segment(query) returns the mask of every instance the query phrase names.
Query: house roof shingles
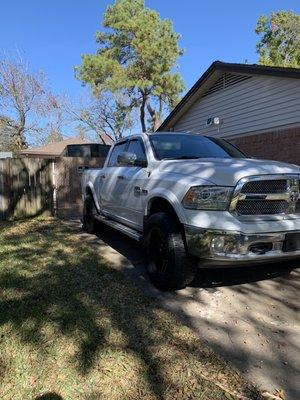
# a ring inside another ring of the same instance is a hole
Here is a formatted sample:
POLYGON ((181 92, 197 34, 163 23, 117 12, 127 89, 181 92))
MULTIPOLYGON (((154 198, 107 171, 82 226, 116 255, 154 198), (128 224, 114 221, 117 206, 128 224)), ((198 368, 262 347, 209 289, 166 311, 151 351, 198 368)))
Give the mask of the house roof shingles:
MULTIPOLYGON (((38 155, 58 157, 62 154, 68 145, 74 145, 91 144, 96 143, 84 139, 73 137, 74 138, 69 138, 62 141, 50 143, 46 145, 29 149, 25 149, 19 152, 22 155, 38 155)), ((106 134, 102 134, 102 139, 106 145, 112 145, 114 142, 110 136, 106 134)))
POLYGON ((29 149, 25 149, 21 151, 20 150, 20 154, 26 155, 27 154, 37 154, 53 156, 60 156, 68 145, 79 144, 88 144, 91 142, 84 139, 76 138, 71 138, 58 142, 56 142, 50 143, 46 145, 29 149))
POLYGON ((102 133, 101 135, 102 141, 103 139, 104 144, 109 145, 110 145, 110 146, 114 144, 115 141, 114 140, 111 136, 106 133, 102 133))

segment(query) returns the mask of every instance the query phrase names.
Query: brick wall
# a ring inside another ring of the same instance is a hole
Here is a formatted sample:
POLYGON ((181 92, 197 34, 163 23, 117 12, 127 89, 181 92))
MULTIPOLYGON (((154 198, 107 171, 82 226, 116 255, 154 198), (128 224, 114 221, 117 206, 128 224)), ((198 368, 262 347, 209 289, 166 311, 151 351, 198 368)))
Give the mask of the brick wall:
POLYGON ((300 127, 290 129, 280 130, 243 137, 229 140, 249 156, 265 159, 277 160, 300 165, 300 127))

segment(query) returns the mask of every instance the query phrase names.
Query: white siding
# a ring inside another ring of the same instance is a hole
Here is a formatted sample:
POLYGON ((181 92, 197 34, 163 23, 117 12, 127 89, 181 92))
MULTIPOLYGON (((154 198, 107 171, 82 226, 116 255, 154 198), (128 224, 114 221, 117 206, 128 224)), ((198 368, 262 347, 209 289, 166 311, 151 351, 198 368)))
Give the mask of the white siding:
POLYGON ((259 75, 255 75, 247 80, 200 98, 194 102, 181 118, 177 121, 173 127, 175 131, 186 131, 197 132, 208 135, 226 137, 239 136, 253 132, 258 132, 289 125, 300 124, 300 79, 273 77, 259 75), (206 126, 207 118, 216 116, 220 117, 222 121, 220 128, 213 126, 206 126))

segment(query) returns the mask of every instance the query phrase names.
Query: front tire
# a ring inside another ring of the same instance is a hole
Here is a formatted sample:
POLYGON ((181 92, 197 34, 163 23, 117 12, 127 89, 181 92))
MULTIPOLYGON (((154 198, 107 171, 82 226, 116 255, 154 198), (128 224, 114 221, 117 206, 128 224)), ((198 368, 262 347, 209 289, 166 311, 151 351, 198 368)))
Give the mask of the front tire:
POLYGON ((187 253, 183 235, 179 224, 174 221, 174 218, 163 212, 158 212, 149 217, 145 227, 144 244, 146 259, 146 269, 149 277, 154 286, 164 291, 169 291, 178 290, 184 288, 193 281, 197 269, 196 264, 193 260, 187 253))
POLYGON ((97 213, 97 212, 94 201, 92 195, 88 194, 85 198, 84 202, 83 213, 83 227, 86 232, 91 234, 95 233, 96 229, 96 221, 95 217, 97 213))

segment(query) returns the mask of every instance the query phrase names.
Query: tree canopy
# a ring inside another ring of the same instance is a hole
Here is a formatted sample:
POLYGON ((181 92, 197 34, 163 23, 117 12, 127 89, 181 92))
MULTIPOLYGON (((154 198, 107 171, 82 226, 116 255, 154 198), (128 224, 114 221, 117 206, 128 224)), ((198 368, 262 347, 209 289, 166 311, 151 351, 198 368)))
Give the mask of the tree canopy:
POLYGON ((183 89, 183 83, 179 73, 175 71, 176 60, 183 53, 178 44, 179 36, 174 30, 171 21, 167 19, 161 19, 157 12, 146 7, 143 0, 117 0, 108 7, 104 16, 103 25, 106 31, 96 32, 96 42, 100 45, 95 55, 87 54, 83 55, 81 66, 76 68, 76 74, 78 79, 91 86, 96 95, 104 91, 117 92, 130 97, 132 108, 139 108, 141 126, 143 131, 147 130, 146 120, 150 120, 150 129, 156 129, 160 124, 164 110, 173 108, 179 99, 179 95, 183 89))
POLYGON ((257 51, 259 55, 259 63, 264 65, 290 67, 300 67, 300 16, 290 11, 280 11, 278 12, 274 12, 269 16, 262 15, 258 20, 255 32, 261 36, 260 40, 257 45, 257 51))

